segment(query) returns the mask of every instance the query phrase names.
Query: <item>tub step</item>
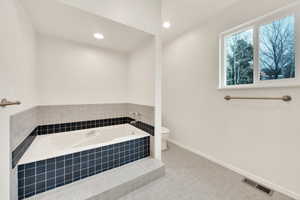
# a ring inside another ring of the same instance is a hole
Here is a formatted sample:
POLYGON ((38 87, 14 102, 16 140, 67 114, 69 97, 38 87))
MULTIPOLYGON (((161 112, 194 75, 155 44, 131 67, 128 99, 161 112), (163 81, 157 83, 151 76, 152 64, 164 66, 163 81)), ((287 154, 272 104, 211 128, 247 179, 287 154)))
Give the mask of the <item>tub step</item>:
POLYGON ((99 199, 104 200, 112 200, 117 199, 163 176, 165 172, 164 164, 160 161, 150 158, 146 158, 135 162, 101 173, 56 189, 52 190, 39 194, 27 199, 30 200, 95 200, 99 199))

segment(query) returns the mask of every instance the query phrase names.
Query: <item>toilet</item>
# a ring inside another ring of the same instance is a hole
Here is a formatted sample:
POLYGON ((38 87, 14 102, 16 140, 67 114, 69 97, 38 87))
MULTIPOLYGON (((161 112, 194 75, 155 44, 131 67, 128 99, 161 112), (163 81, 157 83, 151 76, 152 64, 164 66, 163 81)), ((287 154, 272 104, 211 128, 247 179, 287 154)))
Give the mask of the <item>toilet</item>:
POLYGON ((170 130, 164 127, 163 126, 161 130, 162 138, 161 147, 162 151, 166 151, 168 149, 168 145, 167 141, 170 135, 170 130))

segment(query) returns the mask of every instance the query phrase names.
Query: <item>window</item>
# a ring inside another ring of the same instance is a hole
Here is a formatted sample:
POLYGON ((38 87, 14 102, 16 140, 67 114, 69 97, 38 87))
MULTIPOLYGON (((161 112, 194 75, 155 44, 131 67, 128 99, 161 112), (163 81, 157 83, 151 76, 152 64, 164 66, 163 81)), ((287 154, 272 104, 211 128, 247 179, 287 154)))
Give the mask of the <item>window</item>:
POLYGON ((295 78, 295 27, 294 29, 295 20, 293 16, 288 17, 284 18, 265 25, 261 26, 259 32, 259 60, 260 80, 269 80, 289 78, 295 78))
POLYGON ((287 12, 282 13, 274 13, 258 20, 253 21, 240 27, 221 34, 220 39, 220 81, 219 88, 277 87, 299 85, 300 87, 300 74, 297 74, 297 68, 296 61, 297 55, 296 48, 297 44, 296 39, 296 34, 297 16, 287 12))
POLYGON ((253 30, 249 30, 242 32, 231 35, 225 38, 226 53, 225 54, 226 76, 226 84, 229 85, 250 84, 253 83, 253 30))

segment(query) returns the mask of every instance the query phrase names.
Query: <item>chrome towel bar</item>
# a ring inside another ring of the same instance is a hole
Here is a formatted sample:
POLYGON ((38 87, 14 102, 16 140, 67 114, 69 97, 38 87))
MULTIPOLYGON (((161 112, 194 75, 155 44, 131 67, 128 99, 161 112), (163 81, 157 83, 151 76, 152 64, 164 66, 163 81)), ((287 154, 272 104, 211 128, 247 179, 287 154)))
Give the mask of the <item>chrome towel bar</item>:
POLYGON ((4 100, 3 98, 0 102, 0 107, 4 107, 12 105, 19 105, 22 103, 19 101, 14 102, 8 101, 8 100, 4 98, 4 100))
POLYGON ((225 96, 224 99, 226 100, 241 99, 250 99, 265 100, 281 100, 287 102, 291 101, 292 99, 292 97, 288 95, 284 95, 286 96, 278 97, 239 97, 225 96))

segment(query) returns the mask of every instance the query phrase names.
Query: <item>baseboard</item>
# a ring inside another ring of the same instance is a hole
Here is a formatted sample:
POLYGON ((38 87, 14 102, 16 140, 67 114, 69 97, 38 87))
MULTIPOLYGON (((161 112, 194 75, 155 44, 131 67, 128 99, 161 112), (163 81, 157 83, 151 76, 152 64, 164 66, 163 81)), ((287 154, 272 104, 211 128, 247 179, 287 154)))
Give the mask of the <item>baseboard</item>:
POLYGON ((201 152, 200 151, 193 148, 191 148, 186 145, 180 143, 172 139, 168 139, 168 141, 186 150, 205 158, 210 161, 215 163, 221 166, 231 170, 243 176, 253 180, 265 186, 270 188, 275 191, 279 192, 297 200, 300 200, 300 195, 285 188, 279 185, 272 183, 272 182, 257 176, 249 172, 236 167, 230 164, 228 164, 224 162, 206 154, 201 152))

